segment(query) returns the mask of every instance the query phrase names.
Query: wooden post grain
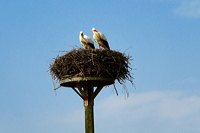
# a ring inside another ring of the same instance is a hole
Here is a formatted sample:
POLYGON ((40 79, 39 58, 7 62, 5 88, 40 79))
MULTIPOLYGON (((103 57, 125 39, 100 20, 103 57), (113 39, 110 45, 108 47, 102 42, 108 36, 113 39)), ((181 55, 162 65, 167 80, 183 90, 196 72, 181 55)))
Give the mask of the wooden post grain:
POLYGON ((86 91, 87 99, 84 100, 84 104, 85 116, 85 133, 94 133, 94 120, 93 107, 94 105, 93 92, 94 91, 92 85, 91 87, 91 82, 88 82, 87 88, 86 86, 84 89, 85 93, 86 91))

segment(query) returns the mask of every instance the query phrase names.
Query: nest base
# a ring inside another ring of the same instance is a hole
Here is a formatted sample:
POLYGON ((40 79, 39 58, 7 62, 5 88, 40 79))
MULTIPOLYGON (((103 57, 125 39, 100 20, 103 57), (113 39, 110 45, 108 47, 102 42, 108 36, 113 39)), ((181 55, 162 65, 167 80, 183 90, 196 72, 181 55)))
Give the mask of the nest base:
POLYGON ((103 84, 105 86, 109 85, 114 84, 114 80, 113 78, 105 77, 74 77, 72 78, 68 78, 60 80, 60 86, 67 87, 77 87, 77 82, 81 87, 85 87, 83 86, 87 85, 87 82, 91 82, 92 86, 95 87, 101 86, 103 84))

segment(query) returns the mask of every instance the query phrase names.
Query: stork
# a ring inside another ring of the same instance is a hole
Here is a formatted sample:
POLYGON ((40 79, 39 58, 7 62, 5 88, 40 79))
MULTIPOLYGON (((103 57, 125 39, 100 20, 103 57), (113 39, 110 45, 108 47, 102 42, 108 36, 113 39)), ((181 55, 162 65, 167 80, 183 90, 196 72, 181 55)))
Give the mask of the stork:
POLYGON ((93 36, 93 37, 95 41, 99 46, 99 48, 103 47, 104 49, 109 50, 110 50, 110 48, 106 37, 105 36, 105 35, 98 31, 94 28, 92 28, 93 36))
POLYGON ((81 30, 79 37, 80 42, 85 49, 95 49, 94 44, 94 43, 86 34, 85 36, 81 30))

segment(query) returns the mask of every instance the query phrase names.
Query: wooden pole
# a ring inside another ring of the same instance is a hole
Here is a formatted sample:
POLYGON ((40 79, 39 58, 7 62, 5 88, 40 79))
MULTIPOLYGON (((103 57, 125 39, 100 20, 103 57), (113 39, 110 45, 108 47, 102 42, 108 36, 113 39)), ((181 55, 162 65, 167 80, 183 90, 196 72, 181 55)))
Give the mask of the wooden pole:
POLYGON ((86 97, 88 98, 84 99, 84 103, 85 117, 85 133, 94 133, 94 116, 93 111, 94 101, 93 94, 94 90, 92 89, 95 89, 91 86, 91 82, 88 82, 87 86, 84 88, 87 96, 86 97))

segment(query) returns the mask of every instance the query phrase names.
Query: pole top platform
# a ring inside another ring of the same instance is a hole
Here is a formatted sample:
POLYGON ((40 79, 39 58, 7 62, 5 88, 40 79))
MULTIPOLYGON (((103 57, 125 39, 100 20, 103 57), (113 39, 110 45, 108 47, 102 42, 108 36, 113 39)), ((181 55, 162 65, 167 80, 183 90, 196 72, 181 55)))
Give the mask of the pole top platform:
POLYGON ((91 82, 92 86, 95 87, 99 86, 103 84, 105 85, 103 86, 105 86, 109 85, 114 84, 114 79, 110 77, 72 77, 74 78, 69 78, 61 79, 60 81, 60 85, 64 87, 74 87, 78 86, 75 84, 78 83, 81 85, 79 86, 83 86, 86 84, 84 83, 91 82))

